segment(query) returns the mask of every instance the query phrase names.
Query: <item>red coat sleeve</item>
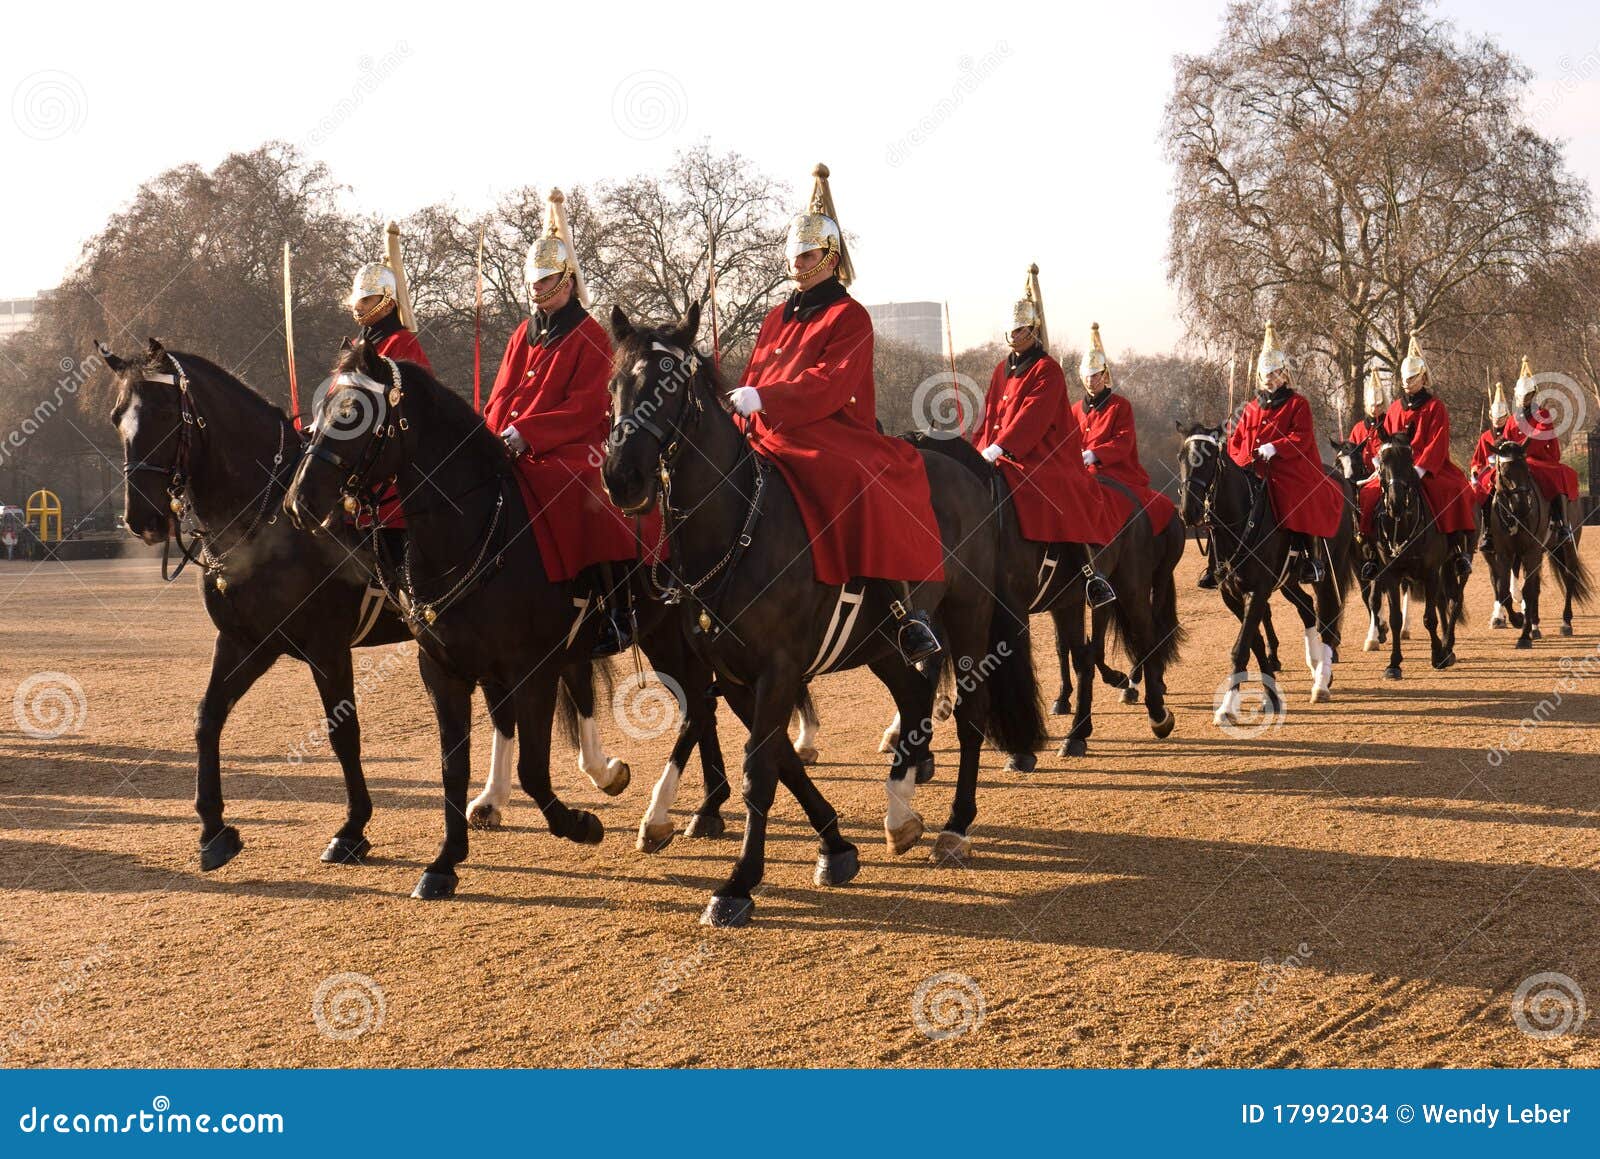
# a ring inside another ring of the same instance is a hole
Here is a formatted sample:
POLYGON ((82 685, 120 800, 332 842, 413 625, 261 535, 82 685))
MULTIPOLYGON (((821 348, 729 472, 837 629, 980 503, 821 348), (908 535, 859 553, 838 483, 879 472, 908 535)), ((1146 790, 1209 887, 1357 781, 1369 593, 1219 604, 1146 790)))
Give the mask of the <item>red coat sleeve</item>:
POLYGON ((1320 468, 1322 464, 1320 453, 1315 445, 1315 436, 1309 404, 1304 396, 1297 394, 1285 404, 1286 411, 1280 422, 1280 428, 1269 441, 1274 445, 1275 453, 1311 463, 1320 468))
MULTIPOLYGON (((1134 419, 1131 404, 1118 394, 1108 402, 1100 430, 1094 439, 1090 439, 1085 430, 1085 449, 1093 452, 1101 465, 1115 466, 1126 462, 1131 458, 1135 444, 1134 419)), ((1090 413, 1085 405, 1085 416, 1090 413)))
MULTIPOLYGON (((1039 373, 1029 373, 1010 387, 1012 394, 1001 429, 996 437, 989 441, 999 443, 1005 453, 1014 458, 1025 457, 1045 435, 1060 417, 1064 408, 1066 386, 1063 371, 1052 359, 1042 358, 1034 365, 1039 373)), ((1004 393, 1008 383, 1003 380, 1001 386, 1004 393)))
POLYGON ((513 423, 534 455, 544 454, 564 445, 578 443, 588 438, 609 408, 609 357, 603 357, 581 330, 569 335, 551 369, 552 380, 547 388, 554 403, 524 415, 513 423))
POLYGON ((992 372, 989 386, 984 398, 984 411, 981 425, 969 436, 972 443, 980 450, 994 440, 990 437, 996 427, 1001 398, 1003 394, 1005 364, 1002 360, 992 372))
POLYGON ((1492 429, 1483 432, 1474 448, 1470 464, 1471 470, 1474 476, 1486 467, 1495 442, 1496 432, 1492 429))
POLYGON ((1260 409, 1257 403, 1252 400, 1242 411, 1238 422, 1228 437, 1227 451, 1236 464, 1243 467, 1249 466, 1253 460, 1256 443, 1256 432, 1259 425, 1260 409))
POLYGON ((770 382, 760 388, 763 418, 769 426, 804 426, 828 417, 846 408, 856 394, 857 384, 872 373, 873 349, 873 331, 870 317, 865 309, 843 310, 827 337, 817 361, 792 381, 770 382))

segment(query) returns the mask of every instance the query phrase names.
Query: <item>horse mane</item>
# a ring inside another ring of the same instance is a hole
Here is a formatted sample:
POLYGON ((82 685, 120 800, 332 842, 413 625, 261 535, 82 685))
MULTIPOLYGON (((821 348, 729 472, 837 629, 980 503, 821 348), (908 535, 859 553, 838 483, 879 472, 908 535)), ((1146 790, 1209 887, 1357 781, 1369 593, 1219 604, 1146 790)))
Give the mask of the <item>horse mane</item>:
MULTIPOLYGON (((401 369, 401 380, 409 392, 420 386, 423 400, 450 429, 462 428, 469 432, 469 439, 484 440, 482 450, 498 459, 506 458, 505 446, 487 428, 482 417, 466 399, 440 382, 429 370, 420 364, 404 360, 395 360, 401 369)), ((385 360, 369 349, 364 340, 360 339, 340 351, 334 365, 334 375, 350 372, 363 373, 388 388, 391 378, 385 360)))
POLYGON ((976 447, 965 438, 939 435, 926 431, 906 432, 899 437, 921 451, 931 451, 958 462, 986 485, 992 481, 996 469, 985 460, 976 447))
POLYGON ((215 381, 226 387, 241 399, 264 410, 281 421, 288 422, 290 417, 284 409, 266 398, 241 378, 210 359, 193 352, 161 349, 157 352, 147 352, 142 361, 130 364, 117 374, 118 390, 113 409, 120 409, 129 402, 132 387, 140 380, 145 372, 173 373, 173 365, 167 357, 168 353, 180 363, 192 382, 200 378, 196 371, 204 372, 206 382, 215 381))

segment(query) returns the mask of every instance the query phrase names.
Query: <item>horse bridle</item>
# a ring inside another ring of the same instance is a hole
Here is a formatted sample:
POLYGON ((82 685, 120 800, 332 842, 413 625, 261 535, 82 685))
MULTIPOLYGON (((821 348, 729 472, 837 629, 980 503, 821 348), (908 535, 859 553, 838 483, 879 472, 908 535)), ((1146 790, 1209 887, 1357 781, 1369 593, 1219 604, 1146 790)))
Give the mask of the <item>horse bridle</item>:
POLYGON ((1501 511, 1508 526, 1514 525, 1527 528, 1533 523, 1533 489, 1524 481, 1511 482, 1505 470, 1506 462, 1512 457, 1500 454, 1497 450, 1491 461, 1496 469, 1495 485, 1492 501, 1492 507, 1501 511))
POLYGON ((174 581, 189 563, 198 561, 209 574, 215 574, 217 591, 226 593, 228 580, 221 574, 223 561, 242 544, 251 540, 264 521, 284 457, 287 427, 280 423, 278 448, 273 460, 272 475, 251 523, 239 540, 219 554, 213 554, 205 543, 209 533, 199 523, 188 487, 189 464, 192 441, 191 429, 204 431, 207 425, 194 400, 189 379, 180 362, 170 351, 163 351, 172 368, 172 374, 144 368, 141 383, 176 386, 179 393, 180 422, 177 434, 177 444, 171 464, 161 464, 145 459, 125 460, 123 468, 125 480, 141 472, 151 472, 168 477, 166 489, 171 513, 177 517, 175 530, 171 524, 163 544, 162 573, 164 581, 174 581), (175 538, 180 550, 180 562, 176 569, 168 571, 170 546, 175 538), (189 544, 182 542, 182 522, 187 516, 194 525, 189 544))
POLYGON ((652 340, 651 351, 665 355, 656 366, 666 376, 679 366, 683 367, 686 399, 665 430, 652 415, 663 408, 641 403, 631 411, 616 418, 607 436, 613 448, 636 429, 643 429, 658 441, 655 488, 663 514, 661 534, 654 551, 649 574, 652 586, 663 602, 674 606, 688 597, 702 604, 701 629, 710 628, 709 603, 731 575, 744 551, 751 545, 753 529, 759 515, 766 478, 766 467, 747 443, 743 443, 743 454, 754 461, 754 482, 742 528, 725 554, 699 580, 687 581, 676 575, 672 584, 661 581, 661 547, 664 540, 676 554, 679 550, 677 535, 687 517, 673 506, 671 496, 672 468, 682 450, 687 432, 693 430, 704 413, 704 405, 692 381, 701 364, 698 354, 652 340), (701 594, 719 574, 723 577, 712 591, 701 594))
MULTIPOLYGON (((1380 474, 1380 502, 1388 521, 1398 531, 1402 519, 1407 519, 1410 532, 1397 547, 1382 523, 1377 523, 1380 545, 1391 562, 1397 560, 1426 534, 1435 521, 1423 498, 1419 476, 1413 486, 1404 489, 1392 484, 1390 488, 1382 488, 1381 468, 1375 466, 1375 473, 1380 474), (1401 510, 1393 510, 1388 501, 1389 490, 1400 490, 1405 504, 1401 510)), ((1390 479, 1396 475, 1391 468, 1390 479)))

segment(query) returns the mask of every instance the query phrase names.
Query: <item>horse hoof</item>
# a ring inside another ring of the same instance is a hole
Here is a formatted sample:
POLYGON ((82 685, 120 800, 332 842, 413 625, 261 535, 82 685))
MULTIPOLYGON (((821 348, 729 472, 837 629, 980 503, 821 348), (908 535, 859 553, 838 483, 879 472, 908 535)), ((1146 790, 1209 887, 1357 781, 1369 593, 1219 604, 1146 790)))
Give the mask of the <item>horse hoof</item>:
POLYGON ((1537 625, 1531 628, 1531 636, 1533 640, 1542 639, 1542 631, 1537 625))
POLYGON ((936 700, 933 711, 933 717, 935 721, 946 721, 952 717, 954 710, 954 704, 948 696, 940 695, 936 700))
POLYGON ((886 843, 892 855, 901 856, 916 845, 926 828, 921 816, 913 812, 909 819, 897 827, 892 827, 885 821, 885 833, 886 843))
POLYGON ((1456 657, 1452 651, 1438 660, 1433 662, 1432 665, 1436 670, 1445 670, 1455 665, 1456 661, 1456 657))
POLYGON ((1037 755, 1030 752, 1010 754, 1005 767, 1005 771, 1019 773, 1033 773, 1037 766, 1037 755))
POLYGON ((1502 617, 1500 618, 1491 618, 1490 623, 1490 627, 1494 629, 1505 629, 1509 627, 1509 619, 1502 617))
POLYGON ((596 786, 605 794, 613 797, 622 794, 628 787, 631 781, 631 768, 627 763, 617 758, 612 758, 607 764, 608 781, 603 785, 596 786))
POLYGON ((597 816, 586 811, 574 811, 573 818, 574 822, 572 830, 567 836, 569 840, 582 845, 597 845, 602 842, 604 835, 604 825, 597 816))
POLYGON ((937 837, 929 858, 938 866, 965 867, 969 865, 971 860, 971 840, 966 836, 951 830, 944 830, 937 837))
POLYGON ((411 898, 422 900, 438 900, 451 897, 455 894, 459 876, 452 872, 425 871, 412 893, 411 898))
POLYGON ((1139 703, 1139 692, 1137 688, 1131 686, 1123 689, 1120 696, 1121 703, 1125 705, 1131 705, 1139 703))
POLYGON ((321 861, 325 863, 359 865, 370 850, 370 841, 364 836, 354 839, 336 836, 330 841, 321 855, 321 861))
POLYGON ((855 846, 849 846, 843 850, 833 853, 819 853, 813 876, 813 883, 819 887, 844 885, 856 877, 860 869, 859 855, 855 846))
POLYGON ((1370 636, 1363 641, 1363 652, 1369 652, 1376 651, 1382 642, 1375 637, 1370 636))
POLYGON ((1171 735, 1175 727, 1175 716, 1169 708, 1162 719, 1151 724, 1152 733, 1158 738, 1164 739, 1171 735))
POLYGON ((1513 648, 1520 650, 1531 650, 1533 647, 1533 642, 1530 637, 1525 636, 1517 638, 1513 648))
POLYGON ((696 813, 691 818, 685 830, 685 836, 694 839, 713 839, 723 836, 726 831, 726 822, 719 813, 706 814, 696 813))
POLYGON ((1574 633, 1573 626, 1569 623, 1563 623, 1559 629, 1559 634, 1564 637, 1571 637, 1574 633))
POLYGON ((813 766, 817 764, 819 757, 819 750, 814 746, 808 745, 797 750, 797 755, 803 766, 813 766))
POLYGON ((503 812, 501 808, 487 801, 477 801, 470 805, 467 815, 467 819, 470 827, 481 830, 498 829, 503 823, 503 812))
POLYGON ((659 853, 671 844, 675 836, 675 825, 670 821, 653 825, 646 820, 641 822, 636 842, 636 849, 640 852, 648 854, 659 853))
POLYGON ((1062 692, 1053 703, 1050 710, 1052 715, 1068 715, 1071 711, 1070 699, 1068 693, 1062 692))
POLYGON ((1312 704, 1325 703, 1331 701, 1331 691, 1327 689, 1319 687, 1314 687, 1311 692, 1310 701, 1312 704))
POLYGON ((1410 629, 1407 627, 1402 629, 1400 634, 1402 640, 1408 640, 1412 638, 1412 634, 1410 629))
POLYGON ((700 924, 717 928, 741 928, 749 924, 754 908, 753 899, 741 897, 724 897, 712 896, 700 918, 700 924))
POLYGON ((211 871, 219 868, 233 859, 243 848, 242 838, 234 826, 229 825, 225 827, 209 840, 201 845, 200 856, 200 864, 202 871, 211 871))
POLYGON ((920 785, 931 782, 935 775, 935 758, 930 754, 917 764, 914 769, 915 783, 920 785))
POLYGON ((1384 669, 1383 678, 1387 680, 1398 680, 1402 679, 1402 671, 1400 667, 1391 665, 1384 669))
POLYGON ((1063 741, 1058 751, 1058 755, 1065 757, 1081 757, 1087 755, 1087 742, 1081 738, 1070 737, 1063 741))

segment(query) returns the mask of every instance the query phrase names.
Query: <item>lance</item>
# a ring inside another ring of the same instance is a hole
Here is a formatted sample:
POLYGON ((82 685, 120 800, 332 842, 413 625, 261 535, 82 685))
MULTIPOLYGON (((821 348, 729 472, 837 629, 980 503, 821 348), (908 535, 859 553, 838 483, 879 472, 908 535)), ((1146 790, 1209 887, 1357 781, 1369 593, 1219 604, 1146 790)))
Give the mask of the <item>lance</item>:
POLYGON ((708 290, 713 346, 714 367, 720 372, 720 339, 718 321, 716 295, 716 264, 715 235, 711 235, 709 247, 708 290))
POLYGON ((1236 366, 1236 353, 1231 352, 1229 361, 1228 374, 1228 422, 1232 421, 1234 411, 1236 366))
POLYGON ((483 292, 483 263, 484 227, 480 224, 476 262, 475 313, 474 328, 474 362, 473 385, 474 410, 482 414, 481 385, 481 335, 483 292))
POLYGON ((955 393, 958 428, 958 433, 964 434, 965 422, 959 380, 957 375, 953 344, 953 332, 948 299, 944 303, 944 308, 947 338, 947 354, 951 379, 952 389, 955 393))
POLYGON ((292 298, 291 247, 287 238, 283 246, 283 300, 287 366, 288 370, 292 420, 297 431, 301 429, 302 425, 298 396, 293 327, 292 298))

